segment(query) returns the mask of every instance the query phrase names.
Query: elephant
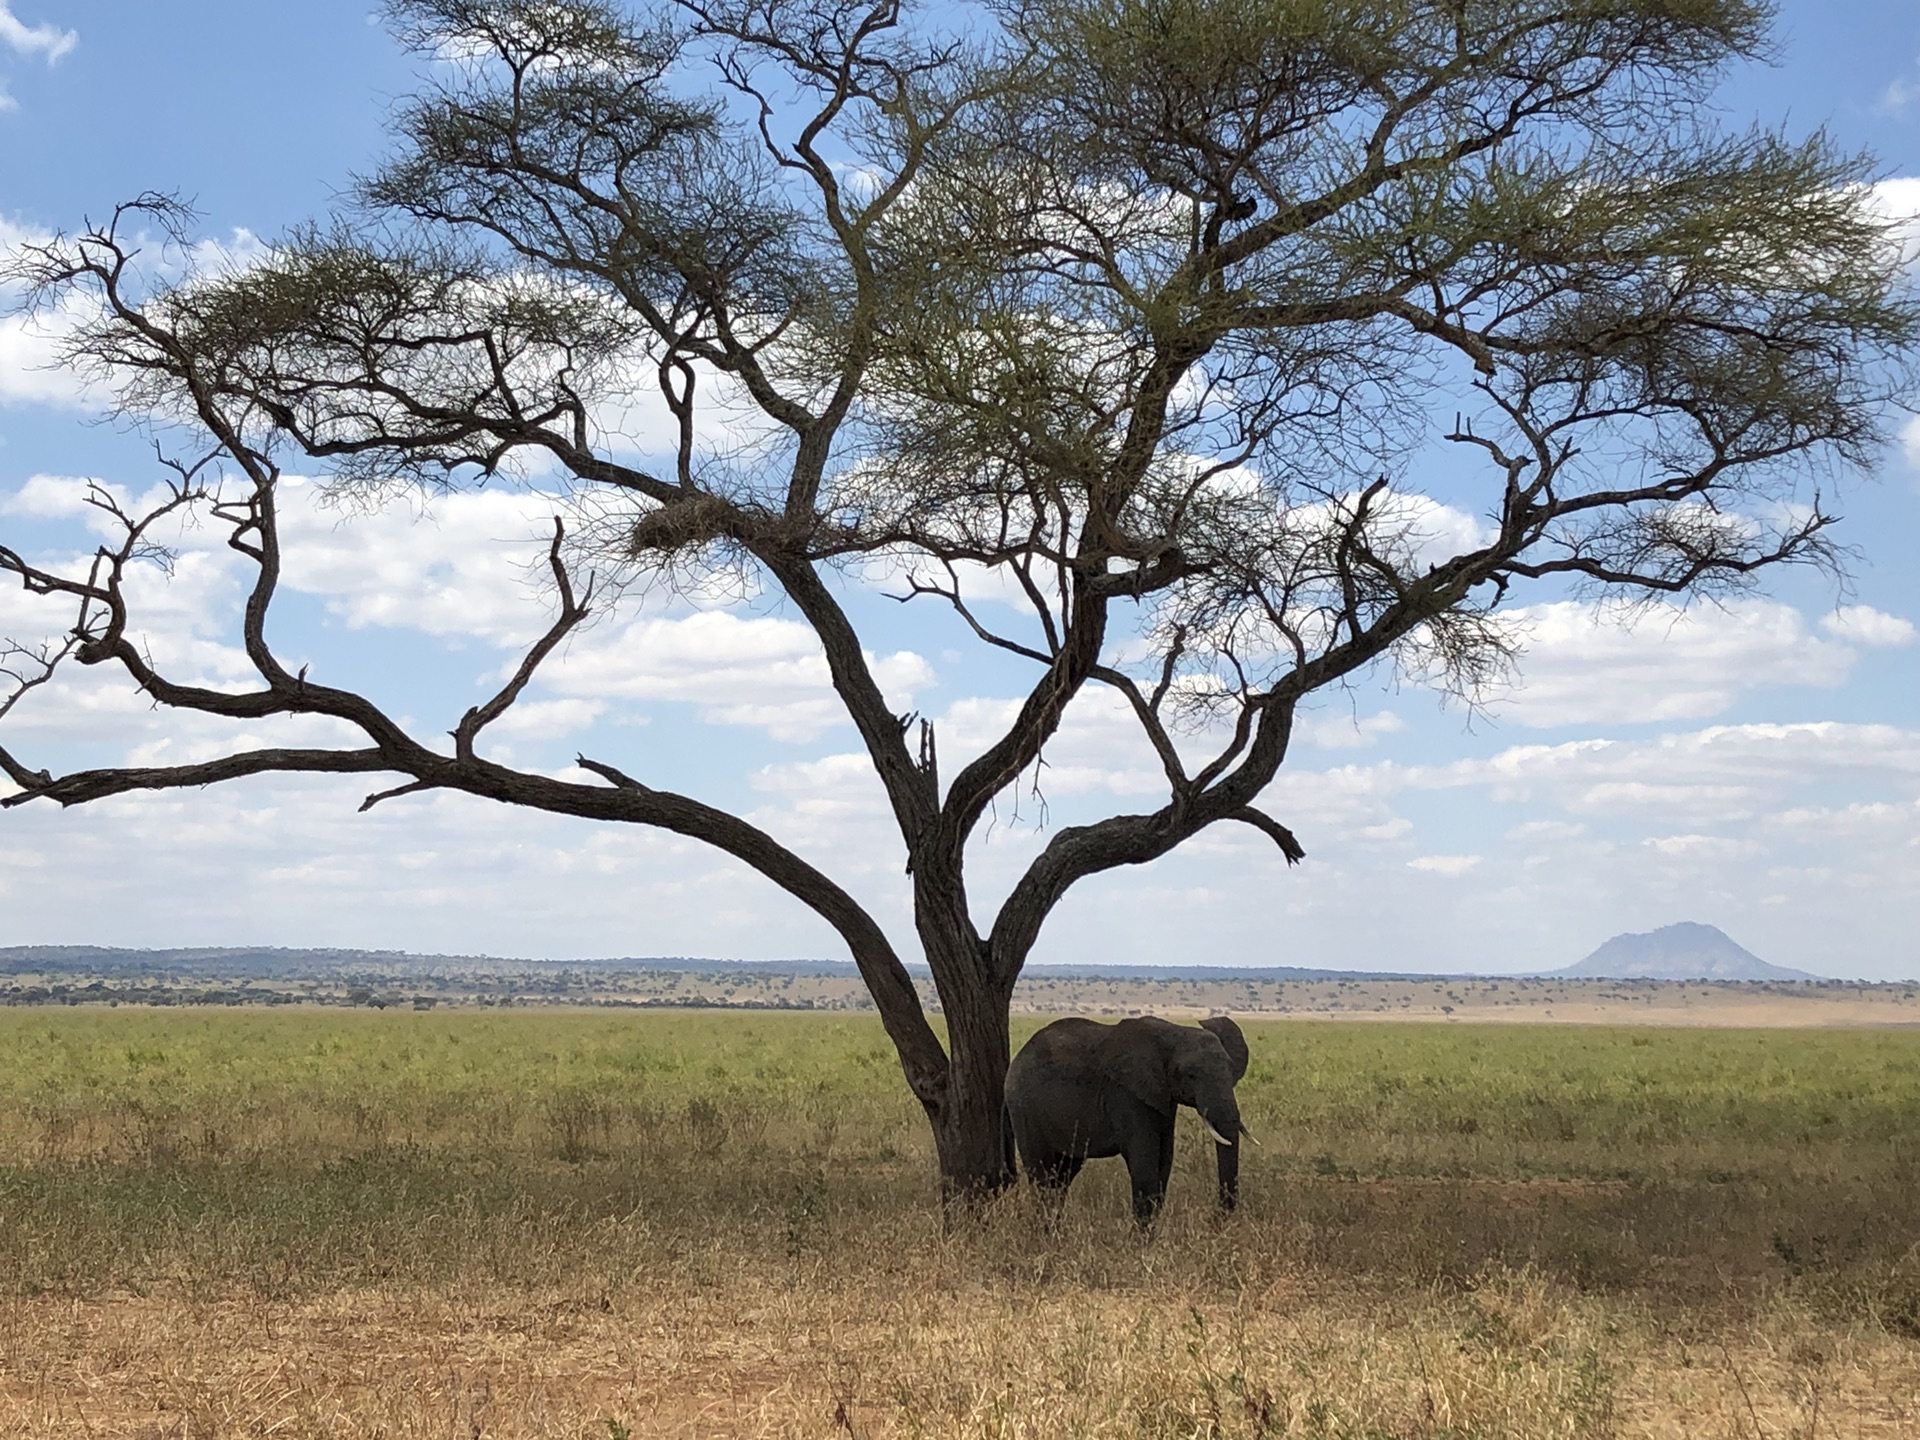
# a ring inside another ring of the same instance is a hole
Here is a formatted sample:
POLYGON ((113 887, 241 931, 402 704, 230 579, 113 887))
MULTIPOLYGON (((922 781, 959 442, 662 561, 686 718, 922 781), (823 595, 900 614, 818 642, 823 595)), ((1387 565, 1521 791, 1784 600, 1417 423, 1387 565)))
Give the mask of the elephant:
POLYGON ((1247 1070, 1249 1051, 1240 1029, 1230 1018, 1216 1015, 1191 1028, 1156 1017, 1134 1017, 1111 1025, 1080 1018, 1057 1020, 1036 1032, 1010 1063, 1005 1090, 1008 1125, 1028 1179, 1056 1209, 1087 1159, 1123 1155, 1131 1178, 1134 1217, 1142 1227, 1150 1225, 1164 1201, 1172 1164, 1176 1107, 1183 1104, 1197 1109, 1216 1143, 1219 1207, 1230 1212, 1237 1202, 1240 1136, 1245 1133, 1233 1088, 1247 1070))

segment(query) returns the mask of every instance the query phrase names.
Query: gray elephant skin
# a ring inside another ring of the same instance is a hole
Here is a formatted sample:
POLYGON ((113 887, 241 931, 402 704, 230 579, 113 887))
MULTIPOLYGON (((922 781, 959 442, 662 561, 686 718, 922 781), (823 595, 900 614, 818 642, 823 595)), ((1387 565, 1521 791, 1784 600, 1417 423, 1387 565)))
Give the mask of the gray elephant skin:
POLYGON ((1173 1161, 1176 1108, 1184 1104, 1198 1111, 1216 1140, 1219 1206, 1228 1211, 1236 1205, 1240 1138, 1244 1132, 1234 1088, 1248 1066, 1248 1048, 1239 1027, 1222 1015, 1189 1027, 1155 1017, 1130 1018, 1111 1025, 1078 1018, 1055 1021, 1037 1032, 1012 1060, 1006 1083, 1007 1116, 1023 1169, 1041 1193, 1057 1205, 1087 1160, 1119 1155, 1125 1159, 1131 1180, 1134 1216, 1141 1225, 1150 1224, 1164 1201, 1173 1161))

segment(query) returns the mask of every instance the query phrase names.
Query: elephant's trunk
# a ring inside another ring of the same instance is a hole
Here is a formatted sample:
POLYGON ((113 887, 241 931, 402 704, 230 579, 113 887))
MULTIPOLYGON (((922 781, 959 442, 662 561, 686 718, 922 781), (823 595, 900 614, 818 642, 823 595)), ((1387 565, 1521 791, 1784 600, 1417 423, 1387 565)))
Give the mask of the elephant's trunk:
POLYGON ((1218 1205, 1224 1211, 1230 1211, 1236 1208, 1239 1164, 1239 1146, 1235 1143, 1216 1144, 1218 1187, 1218 1205))
POLYGON ((1231 1211, 1236 1207, 1240 1153, 1238 1139, 1244 1129, 1236 1106, 1230 1102, 1214 1109, 1212 1114, 1203 1109, 1200 1116, 1216 1146, 1218 1185, 1218 1204, 1222 1210, 1231 1211))

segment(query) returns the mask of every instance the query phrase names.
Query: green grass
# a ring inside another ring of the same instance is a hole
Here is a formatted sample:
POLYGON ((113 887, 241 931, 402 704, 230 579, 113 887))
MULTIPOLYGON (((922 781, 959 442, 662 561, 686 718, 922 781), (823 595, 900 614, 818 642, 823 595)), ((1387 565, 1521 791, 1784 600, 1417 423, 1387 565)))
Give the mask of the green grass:
MULTIPOLYGON (((463 1155, 590 1151, 644 1143, 651 1128, 676 1118, 729 1131, 812 1127, 862 1153, 924 1152, 922 1123, 876 1020, 812 1015, 481 1011, 123 1010, 0 1011, 0 1161, 17 1166, 87 1158, 117 1161, 304 1151, 315 1159, 397 1146, 463 1155)), ((1842 1162, 1877 1167, 1909 1160, 1920 1102, 1920 1035, 1902 1031, 1641 1030, 1587 1027, 1255 1022, 1247 1026, 1254 1058, 1240 1095, 1276 1166, 1390 1175, 1622 1178, 1826 1174, 1842 1162)))
MULTIPOLYGON (((822 1015, 533 1011, 143 1010, 0 1011, 0 1284, 34 1290, 236 1282, 277 1290, 395 1277, 523 1282, 694 1266, 717 1246, 764 1256, 768 1266, 881 1264, 862 1239, 883 1223, 936 1234, 931 1142, 876 1020, 822 1015)), ((1920 1116, 1920 1035, 1891 1031, 1760 1031, 1276 1022, 1247 1025, 1254 1061, 1240 1092, 1247 1121, 1265 1145, 1246 1158, 1243 1216, 1223 1229, 1207 1215, 1206 1145, 1186 1128, 1162 1250, 1245 1277, 1301 1265, 1435 1281, 1495 1264, 1534 1267, 1582 1285, 1678 1294, 1734 1285, 1798 1285, 1868 1309, 1901 1303, 1920 1218, 1913 1117, 1920 1116)), ((1072 1223, 1108 1240, 1071 1249, 1074 1283, 1116 1284, 1126 1226, 1118 1163, 1102 1164, 1075 1188, 1072 1223)), ((1007 1273, 1060 1264, 1030 1226, 994 1251, 1007 1273)))

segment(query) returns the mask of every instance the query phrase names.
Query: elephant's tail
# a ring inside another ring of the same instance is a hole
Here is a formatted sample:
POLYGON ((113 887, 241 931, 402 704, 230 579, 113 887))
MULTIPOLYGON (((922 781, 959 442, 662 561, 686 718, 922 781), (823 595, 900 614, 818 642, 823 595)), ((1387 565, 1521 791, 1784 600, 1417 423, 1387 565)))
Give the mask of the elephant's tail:
POLYGON ((1010 1107, 1003 1102, 1003 1114, 1002 1133, 1004 1162, 1007 1175, 1011 1178, 1017 1178, 1016 1149, 1010 1107))

